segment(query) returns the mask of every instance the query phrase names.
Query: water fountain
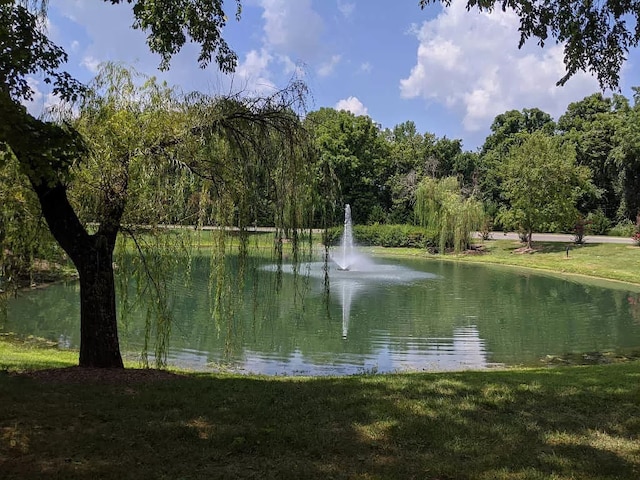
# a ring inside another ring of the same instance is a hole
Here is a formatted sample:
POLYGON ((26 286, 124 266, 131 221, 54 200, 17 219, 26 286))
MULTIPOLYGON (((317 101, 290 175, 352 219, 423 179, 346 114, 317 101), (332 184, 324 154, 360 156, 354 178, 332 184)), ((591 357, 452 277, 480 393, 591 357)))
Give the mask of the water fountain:
MULTIPOLYGON (((342 314, 342 335, 346 340, 348 333, 351 307, 352 303, 359 292, 387 284, 407 284, 422 280, 438 278, 434 274, 427 272, 414 270, 403 266, 376 262, 373 258, 359 250, 353 239, 351 212, 350 204, 345 204, 345 210, 344 229, 339 246, 329 253, 330 262, 327 266, 323 261, 306 263, 298 266, 298 271, 307 273, 311 278, 321 279, 325 278, 325 272, 328 272, 330 293, 332 298, 337 298, 341 306, 342 314)), ((294 265, 283 265, 281 270, 285 273, 294 273, 294 265)), ((276 270, 276 265, 271 265, 264 268, 271 270, 276 270)))
POLYGON ((338 270, 348 271, 355 262, 356 260, 354 253, 351 213, 350 205, 346 203, 345 207, 344 224, 344 228, 339 251, 339 255, 334 255, 330 258, 338 265, 338 270))

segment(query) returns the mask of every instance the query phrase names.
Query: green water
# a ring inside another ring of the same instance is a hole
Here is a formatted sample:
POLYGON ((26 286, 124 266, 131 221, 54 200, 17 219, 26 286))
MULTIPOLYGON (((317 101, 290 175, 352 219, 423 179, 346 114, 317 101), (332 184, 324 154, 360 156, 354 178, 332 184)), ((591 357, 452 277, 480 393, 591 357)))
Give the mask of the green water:
MULTIPOLYGON (((394 260, 378 258, 365 272, 330 272, 331 285, 328 300, 324 294, 321 266, 312 264, 309 277, 297 282, 285 270, 281 292, 273 290, 273 268, 257 268, 233 319, 218 324, 212 320, 209 287, 209 259, 195 258, 188 283, 177 279, 171 289, 174 295, 171 301, 175 315, 168 358, 170 364, 197 369, 225 369, 268 374, 340 375, 367 372, 479 369, 502 365, 538 364, 544 356, 597 351, 627 352, 640 349, 640 293, 614 284, 585 283, 502 268, 423 260, 394 260)), ((71 283, 23 293, 9 304, 9 315, 1 330, 46 337, 69 349, 79 347, 79 286, 71 283)), ((139 354, 143 342, 145 317, 141 309, 130 312, 119 326, 122 350, 139 354)))

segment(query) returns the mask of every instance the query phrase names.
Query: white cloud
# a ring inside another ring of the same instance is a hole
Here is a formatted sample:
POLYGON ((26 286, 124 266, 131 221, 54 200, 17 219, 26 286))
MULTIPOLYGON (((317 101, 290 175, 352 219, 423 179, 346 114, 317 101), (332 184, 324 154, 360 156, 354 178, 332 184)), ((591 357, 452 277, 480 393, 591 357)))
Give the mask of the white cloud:
POLYGON ((372 67, 371 63, 367 62, 363 62, 360 66, 359 70, 363 73, 369 73, 371 72, 373 67, 372 67))
POLYGON ((338 9, 342 15, 346 18, 350 18, 353 13, 355 9, 355 3, 348 2, 340 0, 338 0, 337 5, 338 9))
POLYGON ((96 58, 90 55, 87 55, 81 60, 80 65, 84 67, 94 74, 97 73, 99 66, 101 62, 96 58))
POLYGON ((354 96, 349 97, 338 101, 335 106, 335 110, 345 110, 350 112, 357 116, 364 115, 368 115, 368 110, 358 98, 354 96))
POLYGON ((235 87, 254 94, 264 94, 272 93, 276 88, 270 77, 269 67, 274 57, 264 48, 259 51, 255 50, 251 50, 246 56, 243 62, 239 63, 234 76, 234 83, 239 80, 241 84, 235 87))
POLYGON ((317 57, 321 46, 320 37, 324 27, 322 18, 312 7, 312 0, 261 0, 261 5, 264 9, 263 13, 265 38, 265 44, 279 53, 293 56, 296 60, 311 61, 317 57))
POLYGON ((322 77, 325 77, 331 75, 341 59, 341 55, 333 55, 328 61, 320 65, 317 70, 318 74, 322 77))
POLYGON ((48 110, 49 110, 60 102, 59 98, 54 95, 50 92, 48 92, 49 88, 48 86, 45 87, 47 91, 40 90, 41 85, 41 81, 33 77, 27 77, 27 83, 34 93, 30 101, 22 101, 22 103, 27 109, 30 114, 36 117, 40 117, 46 114, 48 110))
POLYGON ((434 19, 412 29, 419 41, 416 63, 408 77, 400 81, 401 96, 405 98, 422 98, 441 103, 450 108, 462 110, 464 114, 463 124, 466 130, 473 131, 483 128, 498 114, 510 109, 538 107, 556 117, 563 113, 568 103, 581 98, 598 89, 598 84, 590 75, 579 73, 564 87, 556 87, 555 83, 564 75, 562 45, 548 45, 543 50, 534 45, 525 45, 522 50, 517 50, 519 19, 513 12, 496 11, 491 14, 465 10, 466 1, 453 0, 452 4, 434 19))

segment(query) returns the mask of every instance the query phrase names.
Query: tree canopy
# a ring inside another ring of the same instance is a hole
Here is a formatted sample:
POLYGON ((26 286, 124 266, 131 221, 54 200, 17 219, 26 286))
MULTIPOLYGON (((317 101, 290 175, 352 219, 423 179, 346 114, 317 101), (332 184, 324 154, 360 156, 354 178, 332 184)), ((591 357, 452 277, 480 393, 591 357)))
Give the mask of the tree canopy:
MULTIPOLYGON (((579 71, 588 71, 596 76, 602 88, 617 89, 620 79, 620 71, 630 48, 637 46, 640 40, 640 2, 633 0, 606 0, 598 2, 587 0, 503 0, 467 0, 467 10, 491 11, 498 9, 514 11, 520 19, 519 29, 520 34, 519 49, 530 39, 535 39, 542 48, 550 39, 564 44, 564 61, 566 72, 558 81, 557 85, 563 85, 579 71)), ((419 5, 424 9, 428 4, 439 2, 446 6, 451 5, 451 0, 420 0, 419 5)))
POLYGON ((531 134, 524 134, 523 142, 511 148, 501 172, 504 194, 509 203, 503 212, 504 222, 516 228, 526 235, 528 246, 531 247, 531 236, 534 231, 547 231, 557 226, 567 226, 575 224, 578 218, 577 202, 580 197, 591 188, 590 171, 587 167, 577 165, 574 145, 538 131, 531 134))

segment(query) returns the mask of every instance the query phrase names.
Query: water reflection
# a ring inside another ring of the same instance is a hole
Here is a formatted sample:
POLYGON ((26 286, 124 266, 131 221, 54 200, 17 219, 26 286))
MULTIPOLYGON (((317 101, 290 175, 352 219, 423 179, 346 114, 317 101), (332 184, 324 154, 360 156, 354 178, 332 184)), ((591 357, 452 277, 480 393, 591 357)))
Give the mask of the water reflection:
MULTIPOLYGON (((640 348, 639 297, 638 291, 593 284, 586 284, 498 268, 415 260, 385 260, 359 272, 330 271, 329 301, 324 293, 322 262, 308 264, 307 292, 302 302, 292 275, 284 275, 280 294, 268 289, 274 272, 271 266, 256 271, 256 286, 248 283, 234 322, 221 326, 211 320, 211 297, 208 286, 210 267, 209 258, 195 257, 191 270, 192 279, 188 287, 178 282, 172 286, 176 322, 173 327, 169 355, 170 364, 197 369, 230 369, 268 374, 348 374, 366 371, 455 370, 490 367, 497 364, 532 364, 547 355, 595 351, 627 352, 640 348)), ((10 302, 7 321, 2 329, 25 335, 35 335, 55 341, 63 348, 77 348, 79 339, 79 303, 77 283, 22 294, 10 302)), ((144 340, 145 316, 143 310, 132 310, 120 327, 122 351, 139 353, 144 340)))

